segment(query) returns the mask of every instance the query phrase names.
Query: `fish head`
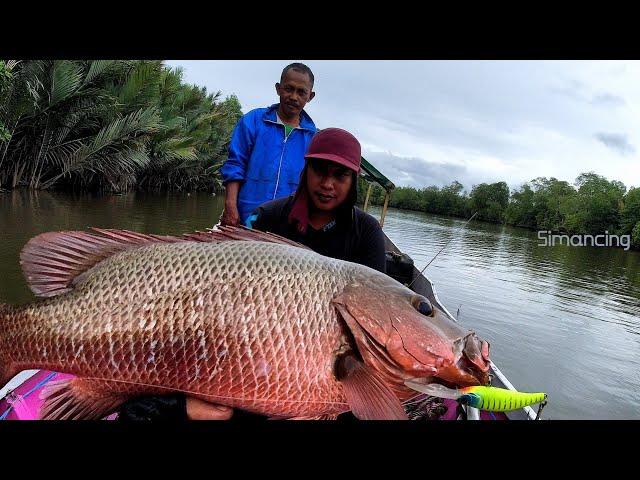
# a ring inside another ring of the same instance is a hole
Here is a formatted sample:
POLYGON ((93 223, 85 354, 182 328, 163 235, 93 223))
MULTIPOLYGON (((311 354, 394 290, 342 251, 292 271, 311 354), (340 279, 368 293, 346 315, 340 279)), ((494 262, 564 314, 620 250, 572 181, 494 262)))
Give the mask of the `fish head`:
POLYGON ((352 333, 364 362, 399 383, 407 379, 422 381, 426 383, 436 382, 451 386, 485 385, 489 379, 489 344, 479 339, 474 332, 463 329, 442 309, 427 298, 396 282, 383 286, 365 282, 349 285, 334 300, 334 304, 352 333))

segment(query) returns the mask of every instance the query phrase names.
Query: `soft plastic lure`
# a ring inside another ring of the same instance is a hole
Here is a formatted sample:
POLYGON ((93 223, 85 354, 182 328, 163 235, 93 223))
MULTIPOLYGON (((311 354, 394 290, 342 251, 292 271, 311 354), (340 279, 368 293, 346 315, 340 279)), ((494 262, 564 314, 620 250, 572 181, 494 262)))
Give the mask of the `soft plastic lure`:
POLYGON ((476 386, 466 387, 459 389, 451 389, 441 385, 435 384, 430 384, 426 385, 407 380, 405 384, 413 389, 432 396, 457 400, 466 405, 482 410, 493 412, 502 412, 520 409, 527 406, 545 401, 547 397, 546 393, 524 393, 496 387, 484 386, 476 386))

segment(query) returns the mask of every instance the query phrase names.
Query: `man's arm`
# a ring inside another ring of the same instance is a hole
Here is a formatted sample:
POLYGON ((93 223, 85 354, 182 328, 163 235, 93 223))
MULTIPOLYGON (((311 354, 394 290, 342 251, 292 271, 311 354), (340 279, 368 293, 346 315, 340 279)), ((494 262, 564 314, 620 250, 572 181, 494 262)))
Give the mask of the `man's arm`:
POLYGON ((238 193, 242 182, 244 181, 248 161, 250 157, 254 144, 254 133, 251 127, 249 118, 245 115, 240 119, 233 132, 228 153, 228 157, 222 166, 220 171, 225 189, 225 208, 220 222, 224 225, 238 225, 239 221, 239 216, 237 204, 238 193))
POLYGON ((226 225, 237 226, 239 223, 239 213, 237 205, 237 198, 240 186, 240 181, 233 181, 226 184, 225 189, 225 201, 223 214, 220 220, 222 225, 226 225))

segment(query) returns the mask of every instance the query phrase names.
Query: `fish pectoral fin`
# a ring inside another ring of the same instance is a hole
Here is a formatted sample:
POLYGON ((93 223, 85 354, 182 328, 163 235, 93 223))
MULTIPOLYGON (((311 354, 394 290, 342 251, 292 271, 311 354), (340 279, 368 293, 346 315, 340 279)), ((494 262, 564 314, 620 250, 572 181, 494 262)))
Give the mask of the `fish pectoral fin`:
POLYGON ((409 420, 400 401, 390 388, 373 372, 368 369, 362 361, 349 354, 340 358, 336 366, 339 381, 342 385, 349 405, 353 414, 359 419, 364 420, 409 420))
POLYGON ((40 419, 45 420, 96 420, 104 418, 115 411, 121 404, 127 400, 126 396, 105 392, 95 388, 95 382, 81 378, 72 378, 48 383, 40 395, 45 400, 40 412, 40 419))

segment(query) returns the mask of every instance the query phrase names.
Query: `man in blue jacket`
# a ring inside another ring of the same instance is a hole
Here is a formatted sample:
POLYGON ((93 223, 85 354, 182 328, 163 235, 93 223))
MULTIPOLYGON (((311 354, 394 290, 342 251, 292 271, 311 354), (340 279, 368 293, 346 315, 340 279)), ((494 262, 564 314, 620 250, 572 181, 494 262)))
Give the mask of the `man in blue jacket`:
POLYGON ((304 155, 311 139, 318 129, 303 108, 316 95, 313 91, 314 77, 312 72, 305 64, 293 63, 284 68, 280 81, 275 86, 280 102, 269 107, 254 109, 243 116, 235 127, 230 144, 228 157, 221 169, 222 180, 225 187, 225 206, 221 221, 224 225, 233 225, 244 224, 247 218, 258 206, 267 201, 287 196, 295 192, 304 163, 304 155))

